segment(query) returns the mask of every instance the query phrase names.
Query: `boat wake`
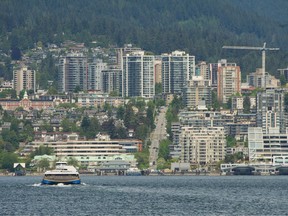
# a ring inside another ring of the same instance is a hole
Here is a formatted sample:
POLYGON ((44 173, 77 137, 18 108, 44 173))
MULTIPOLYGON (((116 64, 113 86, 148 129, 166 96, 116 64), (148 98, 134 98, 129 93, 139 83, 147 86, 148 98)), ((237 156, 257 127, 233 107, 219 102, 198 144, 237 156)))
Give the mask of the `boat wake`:
POLYGON ((45 185, 40 183, 36 183, 31 186, 36 187, 70 187, 73 185, 66 185, 62 183, 60 183, 52 185, 45 185))

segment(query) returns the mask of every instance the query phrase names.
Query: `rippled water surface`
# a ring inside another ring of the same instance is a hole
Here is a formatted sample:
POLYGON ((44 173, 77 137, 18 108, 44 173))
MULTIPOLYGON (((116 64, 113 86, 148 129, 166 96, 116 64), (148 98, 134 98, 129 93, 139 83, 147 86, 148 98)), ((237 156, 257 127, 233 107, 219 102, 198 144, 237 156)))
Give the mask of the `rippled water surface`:
POLYGON ((28 176, 24 177, 0 177, 0 211, 1 215, 288 215, 288 176, 150 176, 146 177, 142 176, 82 176, 82 185, 64 186, 40 186, 41 177, 35 177, 28 176))

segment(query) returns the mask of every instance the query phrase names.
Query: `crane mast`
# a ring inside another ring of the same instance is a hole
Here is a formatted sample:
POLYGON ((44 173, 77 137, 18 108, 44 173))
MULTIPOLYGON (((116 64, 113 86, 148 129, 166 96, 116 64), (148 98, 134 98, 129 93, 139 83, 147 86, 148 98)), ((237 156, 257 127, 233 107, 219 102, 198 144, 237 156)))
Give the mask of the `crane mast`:
POLYGON ((221 48, 226 49, 234 49, 251 50, 258 50, 262 51, 262 86, 265 90, 266 88, 266 75, 265 77, 266 69, 266 64, 265 66, 266 58, 266 50, 271 51, 277 51, 280 49, 278 48, 267 48, 266 45, 266 41, 263 45, 263 47, 258 47, 242 46, 224 46, 221 48))

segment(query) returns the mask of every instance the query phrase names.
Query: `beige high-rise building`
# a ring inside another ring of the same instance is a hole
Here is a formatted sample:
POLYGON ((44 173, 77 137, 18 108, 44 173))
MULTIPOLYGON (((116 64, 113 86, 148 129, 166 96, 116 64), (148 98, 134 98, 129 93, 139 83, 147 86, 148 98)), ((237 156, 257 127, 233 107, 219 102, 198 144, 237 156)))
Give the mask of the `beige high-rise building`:
POLYGON ((23 65, 18 69, 13 71, 13 86, 17 93, 18 96, 20 92, 25 89, 26 90, 33 90, 35 93, 36 89, 36 73, 34 70, 30 70, 27 66, 23 65))
POLYGON ((227 103, 229 98, 233 95, 237 93, 241 93, 241 74, 240 67, 235 64, 227 64, 227 65, 219 67, 218 70, 218 84, 217 88, 218 100, 222 103, 227 103))
POLYGON ((181 146, 181 162, 189 163, 196 165, 214 165, 225 158, 225 151, 226 143, 224 127, 182 127, 180 136, 179 137, 179 143, 181 146))
POLYGON ((209 107, 211 106, 212 100, 212 95, 211 91, 210 82, 209 80, 204 80, 202 76, 193 76, 191 80, 188 81, 188 85, 183 88, 183 100, 186 107, 194 109, 197 109, 200 104, 202 105, 203 101, 205 101, 205 104, 209 107))

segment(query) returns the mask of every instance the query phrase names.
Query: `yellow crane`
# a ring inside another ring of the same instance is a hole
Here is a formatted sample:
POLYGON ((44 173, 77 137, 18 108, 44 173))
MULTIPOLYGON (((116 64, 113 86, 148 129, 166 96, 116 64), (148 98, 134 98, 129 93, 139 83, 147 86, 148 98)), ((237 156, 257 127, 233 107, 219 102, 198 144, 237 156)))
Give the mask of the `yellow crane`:
POLYGON ((277 51, 281 49, 277 48, 267 48, 266 45, 266 41, 263 46, 264 47, 258 47, 242 46, 224 46, 221 48, 226 49, 235 49, 252 50, 261 50, 262 52, 262 86, 265 90, 266 86, 265 68, 266 54, 266 50, 271 51, 277 51))

